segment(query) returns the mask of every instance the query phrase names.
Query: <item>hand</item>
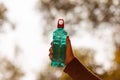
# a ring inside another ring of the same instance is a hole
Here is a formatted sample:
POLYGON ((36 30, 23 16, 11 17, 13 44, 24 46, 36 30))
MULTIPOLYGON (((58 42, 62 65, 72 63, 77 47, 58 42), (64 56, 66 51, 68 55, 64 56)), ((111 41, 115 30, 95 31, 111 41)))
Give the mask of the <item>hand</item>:
MULTIPOLYGON (((71 44, 69 37, 70 36, 67 36, 66 41, 67 44, 66 49, 66 58, 65 63, 66 65, 70 63, 74 58, 74 57, 71 44)), ((49 58, 52 59, 53 50, 52 49, 52 44, 51 42, 51 46, 49 50, 50 54, 49 52, 49 58)))

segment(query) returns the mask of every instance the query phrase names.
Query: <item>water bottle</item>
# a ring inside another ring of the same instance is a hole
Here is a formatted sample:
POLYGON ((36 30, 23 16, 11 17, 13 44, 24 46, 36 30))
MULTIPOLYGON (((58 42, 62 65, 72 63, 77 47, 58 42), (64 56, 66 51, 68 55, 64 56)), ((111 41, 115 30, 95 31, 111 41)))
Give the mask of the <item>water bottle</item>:
POLYGON ((66 51, 66 41, 67 33, 64 29, 64 20, 62 19, 60 19, 58 20, 58 24, 57 28, 53 33, 53 47, 52 45, 53 53, 52 61, 51 65, 54 67, 64 67, 65 65, 66 51))

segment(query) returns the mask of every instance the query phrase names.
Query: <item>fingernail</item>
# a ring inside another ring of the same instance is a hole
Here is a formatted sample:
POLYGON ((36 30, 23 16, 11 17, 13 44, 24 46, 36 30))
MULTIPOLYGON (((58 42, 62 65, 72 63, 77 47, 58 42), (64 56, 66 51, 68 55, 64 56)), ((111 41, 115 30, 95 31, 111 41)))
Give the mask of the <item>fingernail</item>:
POLYGON ((67 36, 67 39, 69 39, 69 36, 67 36))

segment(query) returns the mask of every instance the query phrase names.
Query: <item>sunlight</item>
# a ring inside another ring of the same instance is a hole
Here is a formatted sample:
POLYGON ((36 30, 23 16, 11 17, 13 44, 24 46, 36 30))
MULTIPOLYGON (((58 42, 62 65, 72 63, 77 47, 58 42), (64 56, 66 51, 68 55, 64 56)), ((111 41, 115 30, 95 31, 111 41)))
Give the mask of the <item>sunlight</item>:
MULTIPOLYGON (((1 33, 0 34, 1 38, 0 36, 0 57, 6 57, 12 62, 16 65, 21 67, 20 68, 25 72, 25 76, 20 80, 36 80, 36 75, 39 71, 43 70, 49 61, 50 61, 48 56, 50 44, 44 43, 42 38, 43 26, 44 21, 42 19, 42 12, 38 13, 36 7, 37 0, 0 0, 0 2, 3 2, 8 9, 7 16, 16 26, 16 30, 12 31, 11 27, 7 27, 11 25, 7 24, 4 25, 3 32, 5 31, 5 34, 1 33), (19 45, 20 49, 21 47, 22 52, 20 52, 16 58, 15 53, 15 49, 16 45, 19 45)), ((102 28, 98 29, 99 30, 94 33, 91 33, 90 35, 89 31, 87 31, 85 26, 88 26, 88 24, 84 24, 84 23, 85 22, 81 23, 81 31, 78 32, 80 33, 75 35, 77 36, 71 37, 73 48, 83 47, 87 48, 91 48, 95 50, 96 51, 95 56, 96 65, 97 64, 102 64, 104 69, 107 70, 111 68, 111 62, 110 62, 113 58, 113 53, 115 49, 114 44, 112 41, 112 37, 111 36, 113 33, 113 29, 111 28, 105 28, 107 29, 102 28), (92 34, 95 34, 94 37, 92 34), (105 32, 107 33, 102 33, 105 32)), ((86 16, 83 18, 86 18, 87 13, 82 15, 86 16)), ((104 25, 99 25, 101 26, 105 26, 108 24, 102 24, 104 25)), ((59 72, 55 73, 57 74, 61 73, 59 72)), ((60 76, 59 74, 58 77, 60 76)))

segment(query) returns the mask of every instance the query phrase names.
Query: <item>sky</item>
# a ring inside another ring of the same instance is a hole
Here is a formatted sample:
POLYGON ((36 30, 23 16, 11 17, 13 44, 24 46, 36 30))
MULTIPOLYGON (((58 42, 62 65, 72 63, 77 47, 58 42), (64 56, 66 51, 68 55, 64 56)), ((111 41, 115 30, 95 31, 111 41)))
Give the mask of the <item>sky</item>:
MULTIPOLYGON (((0 37, 0 50, 2 57, 6 56, 9 60, 21 68, 25 73, 25 76, 20 80, 36 80, 36 74, 39 71, 43 70, 43 69, 49 61, 50 63, 49 56, 48 58, 50 44, 48 43, 44 43, 43 39, 42 38, 42 29, 44 21, 43 20, 42 16, 44 16, 39 12, 38 14, 36 3, 37 5, 38 0, 0 0, 0 2, 3 2, 8 9, 8 11, 6 15, 16 26, 16 30, 12 31, 13 30, 8 27, 10 25, 6 23, 3 25, 7 27, 5 27, 6 34, 0 34, 3 37, 0 37), (16 58, 15 53, 15 48, 17 44, 19 46, 21 50, 16 58)), ((95 56, 96 63, 103 64, 107 64, 103 66, 106 69, 110 68, 110 60, 114 57, 110 57, 113 56, 114 49, 112 39, 111 37, 113 30, 112 28, 101 28, 96 31, 96 36, 93 36, 88 33, 83 25, 83 29, 82 27, 81 30, 82 37, 79 37, 79 35, 77 35, 73 37, 71 37, 73 47, 78 48, 76 47, 80 47, 93 48, 96 52, 96 58, 95 56), (102 35, 104 35, 104 39, 100 40, 97 36, 101 36, 102 35), (103 31, 106 31, 106 33, 103 33, 103 31), (79 42, 79 46, 78 44, 79 42), (78 41, 79 40, 81 41, 78 41)), ((99 25, 102 26, 106 26, 106 24, 102 24, 104 25, 99 25)))

